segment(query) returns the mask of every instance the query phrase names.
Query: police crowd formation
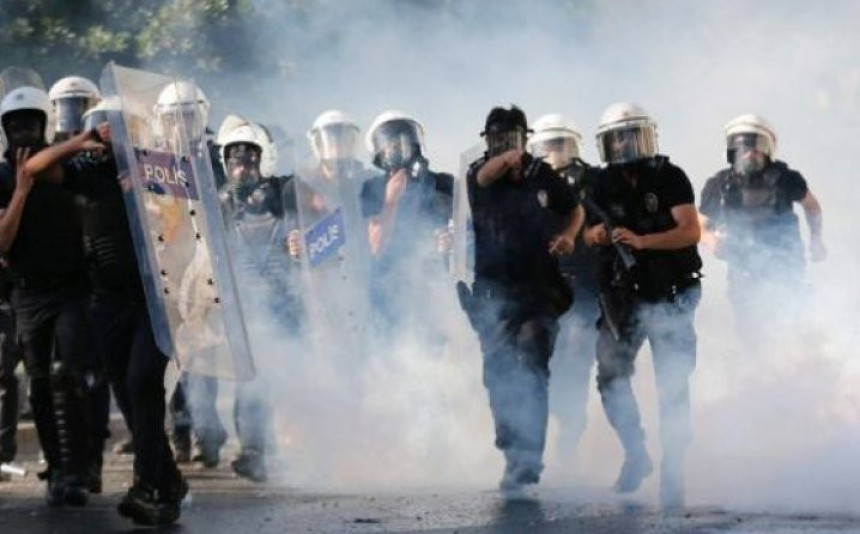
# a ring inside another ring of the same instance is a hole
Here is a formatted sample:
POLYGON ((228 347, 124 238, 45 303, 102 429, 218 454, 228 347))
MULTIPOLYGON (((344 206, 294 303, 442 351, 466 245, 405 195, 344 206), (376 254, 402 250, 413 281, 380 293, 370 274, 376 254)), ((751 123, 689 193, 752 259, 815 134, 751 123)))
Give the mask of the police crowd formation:
MULTIPOLYGON (((697 209, 693 186, 684 171, 658 151, 656 121, 638 105, 620 102, 606 108, 595 133, 601 165, 581 160, 582 134, 559 115, 544 115, 530 125, 519 107, 493 107, 480 134, 486 148, 461 179, 433 170, 426 156, 423 125, 411 115, 392 110, 379 114, 365 135, 373 169, 358 161, 359 126, 340 110, 323 111, 307 132, 316 167, 280 177, 274 129, 231 114, 216 134, 208 129, 209 100, 192 82, 175 81, 162 88, 153 113, 161 133, 177 128, 209 158, 237 279, 257 310, 285 338, 301 338, 319 321, 334 323, 339 338, 318 339, 321 349, 361 359, 368 334, 389 338, 396 353, 395 331, 411 331, 429 346, 443 347, 446 331, 423 303, 398 297, 405 286, 429 296, 440 290, 456 294, 465 314, 452 320, 467 321, 478 337, 497 446, 506 461, 499 489, 513 495, 540 480, 550 411, 560 419, 560 452, 572 458, 585 425, 586 391, 594 362, 602 407, 625 452, 615 491, 633 493, 654 470, 631 381, 637 355, 647 339, 653 356, 660 416, 660 501, 667 510, 684 507, 684 457, 691 440, 690 379, 696 365, 697 334, 694 317, 702 292, 700 243, 728 264, 728 290, 739 334, 749 347, 760 347, 780 327, 791 328, 789 309, 803 313, 795 298, 774 304, 774 296, 801 294, 807 257, 794 204, 802 206, 809 229, 811 260, 825 259, 821 208, 802 175, 775 158, 778 139, 774 128, 758 115, 739 115, 725 127, 727 166, 707 181, 697 209), (345 231, 341 256, 350 262, 347 283, 335 267, 306 277, 312 258, 302 233, 338 207, 345 231), (469 231, 474 280, 454 283, 448 271, 454 233, 469 231), (471 215, 467 225, 454 224, 454 191, 463 182, 471 215), (551 359, 554 383, 564 394, 551 404, 549 386, 551 359), (316 305, 302 297, 314 285, 316 305)), ((175 523, 190 489, 179 466, 191 462, 215 468, 228 434, 216 410, 219 379, 186 371, 168 400, 164 377, 171 355, 159 348, 127 211, 126 189, 107 116, 117 109, 92 81, 73 75, 56 82, 48 92, 30 85, 9 90, 0 104, 5 151, 0 168, 0 248, 3 282, 0 322, 0 462, 9 465, 16 459, 19 384, 14 370, 22 361, 29 379, 29 399, 43 459, 47 505, 85 506, 91 493, 101 492, 111 392, 132 437, 116 451, 134 454, 134 479, 118 506, 119 514, 145 526, 175 523)), ((237 382, 233 413, 240 449, 231 466, 237 475, 262 484, 267 480, 266 458, 273 446, 272 411, 265 361, 254 379, 237 382)), ((186 318, 195 311, 180 308, 172 312, 186 318)))

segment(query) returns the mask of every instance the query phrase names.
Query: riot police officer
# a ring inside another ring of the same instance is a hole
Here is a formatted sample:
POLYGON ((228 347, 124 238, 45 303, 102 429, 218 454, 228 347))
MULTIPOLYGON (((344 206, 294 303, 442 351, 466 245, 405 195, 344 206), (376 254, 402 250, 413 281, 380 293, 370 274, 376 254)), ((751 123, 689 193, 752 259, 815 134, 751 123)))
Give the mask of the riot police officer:
MULTIPOLYGON (((110 434, 109 427, 110 391, 103 371, 105 354, 99 349, 99 344, 93 335, 89 357, 84 368, 86 386, 85 390, 87 402, 88 446, 87 461, 89 465, 88 486, 91 492, 101 493, 103 456, 104 445, 110 434)), ((67 76, 54 83, 48 93, 53 107, 55 119, 55 133, 54 142, 60 142, 84 131, 84 117, 100 100, 99 90, 93 82, 80 76, 67 76)), ((76 197, 76 203, 80 210, 84 226, 88 226, 93 207, 85 197, 76 197)), ((92 266, 97 260, 93 242, 88 239, 85 227, 84 236, 85 260, 88 266, 92 266)))
MULTIPOLYGON (((142 525, 159 525, 174 523, 180 516, 180 504, 188 492, 188 486, 174 463, 165 429, 164 374, 168 358, 157 348, 145 300, 116 165, 110 150, 103 152, 109 135, 103 126, 98 135, 90 129, 44 151, 27 161, 27 169, 45 180, 60 181, 65 188, 87 198, 84 214, 84 233, 90 256, 90 276, 93 286, 91 310, 100 344, 107 358, 105 363, 117 401, 132 431, 134 454, 134 482, 118 506, 119 513, 142 525)), ((89 125, 104 116, 94 110, 89 125)))
POLYGON ((361 192, 362 213, 367 220, 368 236, 372 258, 370 287, 377 318, 387 332, 408 325, 432 342, 441 336, 427 318, 428 307, 416 302, 413 295, 431 296, 438 293, 439 285, 444 283, 447 266, 447 251, 439 247, 441 233, 447 230, 453 207, 453 175, 432 171, 424 152, 424 127, 413 117, 398 110, 389 110, 376 117, 366 134, 366 143, 373 162, 384 173, 364 182, 361 192), (410 288, 409 297, 404 297, 406 288, 410 288))
MULTIPOLYGON (((559 261, 562 274, 570 286, 575 297, 572 307, 560 320, 560 331, 551 365, 554 384, 550 391, 550 407, 560 423, 559 451, 565 461, 572 463, 576 455, 577 445, 586 425, 586 411, 590 373, 593 364, 597 335, 596 325, 599 315, 597 274, 598 266, 597 249, 585 246, 580 233, 573 254, 560 256, 559 261)), ((585 199, 591 195, 597 170, 580 158, 582 134, 559 114, 549 114, 538 118, 533 124, 534 133, 528 138, 527 147, 533 157, 543 159, 571 187, 578 198, 585 199)))
POLYGON ((462 283, 459 287, 461 301, 479 337, 483 354, 483 376, 495 425, 496 445, 504 454, 506 465, 500 488, 504 491, 514 491, 538 482, 543 466, 542 462, 548 414, 548 367, 558 329, 558 319, 572 304, 572 293, 560 273, 556 254, 571 253, 584 218, 572 189, 547 164, 525 152, 527 125, 525 114, 515 106, 508 109, 497 107, 489 112, 483 133, 487 146, 486 155, 471 165, 467 174, 467 184, 475 237, 475 276, 473 286, 469 292, 462 283))
POLYGON ((652 350, 658 390, 662 452, 660 495, 662 504, 669 509, 683 506, 683 459, 690 437, 689 377, 695 367, 696 343, 694 312, 700 297, 699 273, 701 262, 696 247, 700 234, 692 187, 685 173, 657 151, 656 124, 642 108, 634 104, 618 103, 609 107, 602 115, 597 135, 597 145, 604 165, 595 181, 594 202, 585 236, 587 244, 601 246, 600 281, 601 320, 597 347, 598 385, 604 410, 624 449, 625 460, 614 489, 623 493, 635 491, 653 469, 646 447, 637 404, 631 386, 635 357, 647 338, 652 350))
POLYGON ((11 300, 24 353, 26 368, 31 380, 30 398, 39 439, 47 464, 44 476, 47 482, 46 500, 51 505, 85 505, 88 499, 86 484, 86 450, 87 446, 83 367, 88 354, 86 317, 85 313, 87 290, 80 225, 71 194, 56 184, 36 182, 24 165, 28 155, 44 149, 53 138, 52 108, 47 93, 33 87, 20 87, 7 94, 0 105, 0 117, 9 148, 0 167, 0 253, 6 254, 15 279, 11 300))
MULTIPOLYGON (((258 124, 245 121, 219 132, 220 161, 226 180, 220 194, 228 231, 228 239, 242 289, 241 302, 244 314, 251 324, 268 323, 275 317, 276 325, 295 333, 297 321, 295 317, 295 294, 290 282, 290 263, 287 251, 285 213, 293 208, 285 204, 293 187, 288 178, 274 177, 277 161, 274 144, 266 130, 258 124)), ((233 413, 241 448, 238 456, 230 463, 235 473, 258 483, 268 479, 264 456, 272 424, 271 410, 266 381, 259 377, 251 381, 237 383, 233 413)), ((188 374, 185 381, 200 461, 207 467, 216 467, 227 434, 218 416, 216 407, 218 381, 212 377, 188 374)))
POLYGON ((805 254, 797 217, 793 210, 794 203, 799 203, 804 211, 810 234, 809 253, 813 261, 824 260, 826 252, 822 237, 822 209, 803 176, 775 158, 777 139, 774 128, 758 115, 745 114, 732 119, 725 127, 727 157, 730 167, 722 170, 707 181, 703 189, 700 207, 704 229, 703 242, 713 249, 717 256, 728 263, 729 297, 734 310, 736 327, 744 342, 756 348, 761 341, 780 337, 789 327, 804 293, 805 254))

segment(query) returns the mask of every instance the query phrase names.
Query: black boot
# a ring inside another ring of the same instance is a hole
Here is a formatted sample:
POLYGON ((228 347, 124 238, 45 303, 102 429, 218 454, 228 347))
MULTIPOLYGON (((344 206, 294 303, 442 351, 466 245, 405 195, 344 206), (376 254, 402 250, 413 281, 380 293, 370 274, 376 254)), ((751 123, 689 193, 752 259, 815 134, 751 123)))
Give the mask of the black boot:
POLYGON ((137 480, 129 489, 118 505, 117 509, 119 514, 124 517, 131 519, 135 524, 153 526, 157 524, 156 496, 156 490, 150 485, 137 480))
POLYGON ((74 374, 61 362, 55 362, 52 367, 51 381, 57 434, 57 439, 60 463, 64 474, 64 503, 75 506, 83 506, 88 502, 87 479, 87 463, 85 458, 86 442, 83 438, 83 433, 86 428, 83 413, 82 395, 74 374))

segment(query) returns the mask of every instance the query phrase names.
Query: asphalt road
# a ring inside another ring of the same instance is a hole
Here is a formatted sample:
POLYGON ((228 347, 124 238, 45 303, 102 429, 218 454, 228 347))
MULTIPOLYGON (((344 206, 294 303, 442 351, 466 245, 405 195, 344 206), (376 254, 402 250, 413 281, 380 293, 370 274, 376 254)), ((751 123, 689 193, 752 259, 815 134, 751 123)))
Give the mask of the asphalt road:
MULTIPOLYGON (((634 500, 621 500, 603 490, 592 488, 541 488, 523 500, 507 501, 496 492, 453 490, 342 494, 291 487, 287 481, 276 481, 263 487, 235 478, 224 463, 218 470, 204 471, 190 467, 185 470, 192 487, 192 503, 184 512, 179 524, 165 529, 170 532, 215 533, 341 533, 416 532, 474 534, 566 533, 583 532, 596 534, 685 532, 690 533, 835 533, 860 532, 860 517, 817 514, 738 513, 716 507, 692 508, 680 514, 666 515, 634 500)), ((130 479, 130 458, 111 456, 106 466, 104 494, 95 496, 86 508, 48 509, 42 498, 43 485, 31 474, 26 478, 0 483, 0 534, 127 532, 141 530, 116 514, 115 507, 130 479)), ((25 466, 38 470, 38 464, 33 457, 25 466)))

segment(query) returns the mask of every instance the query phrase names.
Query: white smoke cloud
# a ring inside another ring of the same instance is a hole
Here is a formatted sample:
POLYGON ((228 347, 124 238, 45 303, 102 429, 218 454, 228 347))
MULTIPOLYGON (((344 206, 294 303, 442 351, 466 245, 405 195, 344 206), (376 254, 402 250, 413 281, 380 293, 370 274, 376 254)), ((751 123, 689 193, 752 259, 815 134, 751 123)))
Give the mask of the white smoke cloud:
MULTIPOLYGON (((584 129, 584 158, 596 163, 593 134, 602 109, 615 100, 633 100, 648 109, 659 123, 660 149, 686 170, 698 194, 707 178, 725 165, 722 126, 733 116, 751 111, 769 118, 779 134, 778 156, 803 173, 824 207, 824 227, 831 258, 808 269, 814 313, 800 341, 754 359, 741 353, 725 294, 725 266, 705 254, 704 296, 698 312, 699 358, 693 381, 694 442, 687 465, 691 502, 857 509, 850 497, 860 491, 857 461, 860 365, 853 358, 857 342, 858 231, 852 217, 858 188, 852 150, 860 115, 860 71, 856 59, 860 5, 846 0, 819 6, 797 1, 721 2, 647 1, 531 2, 514 5, 485 2, 306 2, 301 14, 272 0, 256 0, 253 8, 268 15, 255 33, 257 53, 283 66, 283 71, 257 72, 254 87, 231 85, 229 75, 215 82, 225 100, 213 103, 218 113, 234 112, 279 123, 302 144, 304 133, 318 113, 327 108, 344 109, 365 126, 381 111, 395 107, 414 114, 425 125, 431 167, 457 173, 459 153, 478 142, 485 115, 496 104, 518 103, 532 120, 545 113, 560 112, 584 129)), ((372 423, 363 429, 366 449, 353 458, 354 476, 341 477, 340 483, 493 484, 501 471, 500 455, 495 451, 485 392, 480 385, 480 355, 461 327, 463 351, 440 360, 421 358, 374 363, 372 385, 393 385, 362 400, 372 423)), ((620 455, 592 388, 587 429, 580 453, 582 483, 609 486, 620 464, 620 455)), ((653 451, 657 451, 656 399, 648 353, 642 352, 636 383, 653 451)), ((307 452, 322 459, 346 453, 348 445, 331 441, 313 444, 307 452)), ((556 484, 571 481, 552 474, 564 466, 549 444, 547 478, 556 484)), ((312 403, 313 384, 290 383, 312 403)), ((452 312, 450 322, 464 325, 466 317, 452 312)))

